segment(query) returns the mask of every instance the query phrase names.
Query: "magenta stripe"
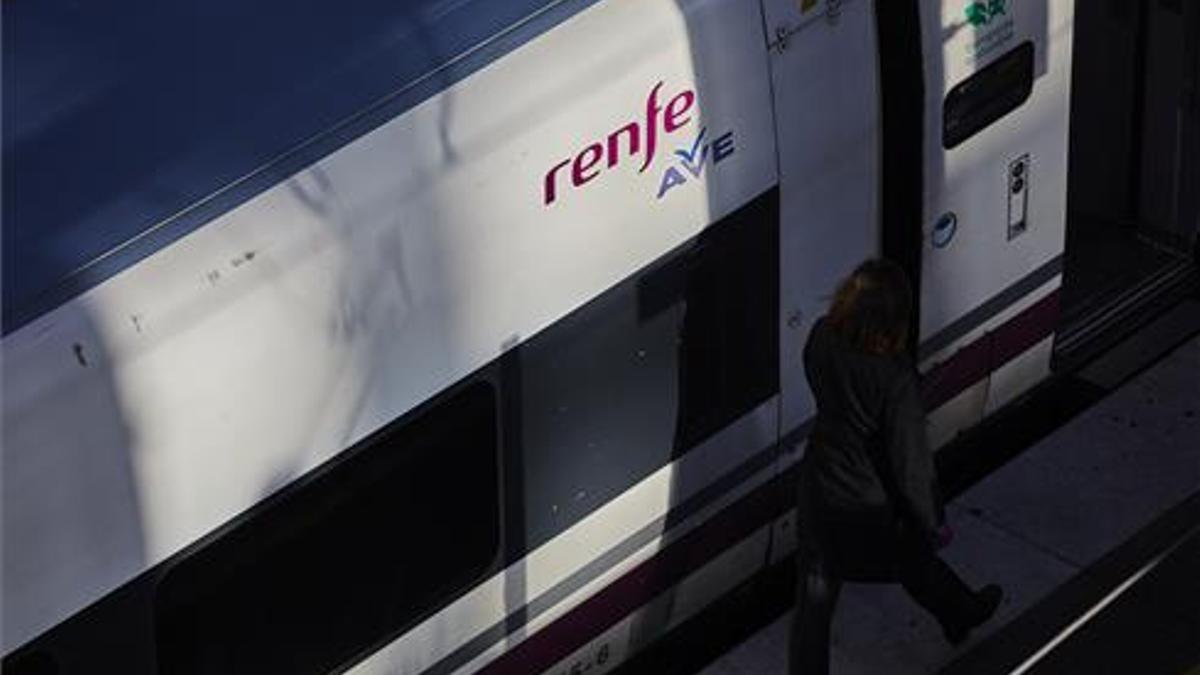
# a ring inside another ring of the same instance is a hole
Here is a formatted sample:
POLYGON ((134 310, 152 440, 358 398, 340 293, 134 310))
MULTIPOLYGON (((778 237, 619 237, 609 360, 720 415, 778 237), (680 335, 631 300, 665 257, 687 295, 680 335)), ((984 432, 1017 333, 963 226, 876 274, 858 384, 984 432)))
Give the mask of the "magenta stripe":
POLYGON ((1060 294, 1057 288, 1041 300, 1025 310, 1020 316, 1020 320, 1014 320, 1000 326, 995 333, 995 348, 992 361, 994 370, 1014 359, 1054 332, 1057 325, 1060 312, 1060 294))
POLYGON ((934 367, 924 378, 924 398, 928 410, 936 409, 966 389, 1053 333, 1057 324, 1059 313, 1059 290, 1056 289, 994 330, 988 332, 972 343, 958 350, 949 360, 934 367))

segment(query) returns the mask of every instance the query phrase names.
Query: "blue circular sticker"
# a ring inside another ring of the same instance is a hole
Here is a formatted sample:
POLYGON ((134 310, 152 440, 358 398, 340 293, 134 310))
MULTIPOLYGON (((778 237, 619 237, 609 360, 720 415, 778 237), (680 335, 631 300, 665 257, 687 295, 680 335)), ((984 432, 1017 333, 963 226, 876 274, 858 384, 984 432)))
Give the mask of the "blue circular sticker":
POLYGON ((933 246, 937 248, 944 248, 949 244, 955 235, 957 228, 957 215, 953 212, 947 212, 940 217, 933 228, 931 238, 933 246))

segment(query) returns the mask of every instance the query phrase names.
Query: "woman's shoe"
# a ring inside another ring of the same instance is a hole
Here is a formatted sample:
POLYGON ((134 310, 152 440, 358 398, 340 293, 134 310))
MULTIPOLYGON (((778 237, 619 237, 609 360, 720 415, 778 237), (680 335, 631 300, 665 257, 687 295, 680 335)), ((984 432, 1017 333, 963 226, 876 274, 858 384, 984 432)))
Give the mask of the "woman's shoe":
POLYGON ((971 630, 987 621, 997 610, 1003 598, 1003 592, 1000 586, 990 583, 975 594, 976 608, 966 623, 954 626, 944 626, 943 631, 947 641, 956 646, 965 641, 971 630))

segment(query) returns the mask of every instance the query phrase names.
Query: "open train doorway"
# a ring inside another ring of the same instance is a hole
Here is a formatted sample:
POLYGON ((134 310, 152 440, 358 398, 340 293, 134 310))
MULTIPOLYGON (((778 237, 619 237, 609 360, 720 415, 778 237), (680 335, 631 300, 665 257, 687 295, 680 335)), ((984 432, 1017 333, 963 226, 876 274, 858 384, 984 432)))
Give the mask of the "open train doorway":
POLYGON ((1200 184, 1200 3, 1184 0, 1111 0, 1076 3, 1075 10, 1068 188, 1068 212, 1060 324, 1054 359, 1059 368, 1071 368, 1129 333, 1175 293, 1196 282, 1198 211, 1200 184))

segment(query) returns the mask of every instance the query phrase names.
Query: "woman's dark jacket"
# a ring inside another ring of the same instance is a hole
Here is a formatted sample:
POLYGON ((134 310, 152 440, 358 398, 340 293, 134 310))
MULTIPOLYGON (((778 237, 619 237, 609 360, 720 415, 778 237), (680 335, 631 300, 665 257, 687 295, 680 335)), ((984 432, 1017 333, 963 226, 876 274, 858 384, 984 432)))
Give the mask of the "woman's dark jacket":
POLYGON ((802 499, 810 499, 827 521, 846 530, 846 523, 875 523, 875 527, 861 527, 839 539, 890 536, 904 529, 925 541, 931 541, 943 517, 935 484, 935 471, 925 432, 925 416, 914 368, 899 356, 879 356, 857 349, 838 335, 823 317, 813 328, 804 349, 804 368, 816 401, 817 415, 804 460, 802 499))

